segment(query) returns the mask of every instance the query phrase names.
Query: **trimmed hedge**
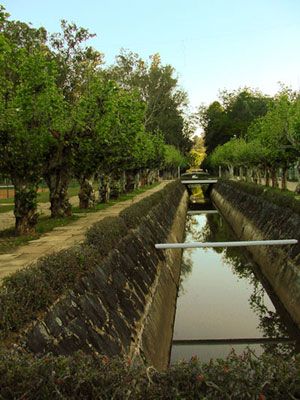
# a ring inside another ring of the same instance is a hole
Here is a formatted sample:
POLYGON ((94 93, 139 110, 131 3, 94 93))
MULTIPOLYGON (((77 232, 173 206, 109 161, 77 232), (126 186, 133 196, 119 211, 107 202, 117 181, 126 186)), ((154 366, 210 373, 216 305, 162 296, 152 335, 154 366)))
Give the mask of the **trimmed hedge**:
POLYGON ((264 199, 269 202, 274 204, 280 207, 289 208, 294 212, 300 214, 300 199, 297 199, 297 195, 293 192, 287 190, 283 190, 275 188, 269 187, 264 186, 253 183, 239 181, 227 180, 221 180, 228 185, 239 189, 251 195, 258 196, 264 199))
POLYGON ((292 359, 286 360, 280 357, 264 355, 258 358, 249 351, 239 357, 233 351, 227 359, 212 361, 207 364, 201 363, 195 356, 188 362, 183 362, 175 365, 164 372, 158 372, 152 367, 148 367, 136 362, 132 363, 130 359, 117 357, 110 359, 106 356, 95 355, 91 356, 79 352, 70 357, 48 355, 42 358, 36 358, 16 351, 12 353, 4 352, 0 353, 0 399, 15 399, 110 399, 154 400, 161 399, 191 399, 222 400, 226 399, 239 400, 244 399, 273 400, 300 399, 300 391, 299 361, 292 359))
POLYGON ((50 306, 61 296, 76 285, 85 274, 101 264, 103 260, 108 254, 128 232, 128 230, 137 227, 143 218, 149 214, 150 210, 157 206, 164 200, 164 207, 167 207, 167 202, 170 198, 183 193, 183 186, 177 182, 172 182, 161 191, 155 193, 122 211, 122 217, 107 217, 92 226, 87 233, 85 242, 81 245, 55 253, 41 259, 37 263, 19 271, 3 279, 0 289, 0 339, 5 339, 13 332, 17 332, 22 329, 50 306))

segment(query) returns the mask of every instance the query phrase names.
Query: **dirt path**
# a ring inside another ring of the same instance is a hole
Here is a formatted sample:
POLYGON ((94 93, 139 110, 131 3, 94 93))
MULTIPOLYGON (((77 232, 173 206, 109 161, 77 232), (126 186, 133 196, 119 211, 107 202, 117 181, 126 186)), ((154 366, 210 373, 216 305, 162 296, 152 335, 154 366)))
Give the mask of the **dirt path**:
POLYGON ((11 253, 0 255, 0 280, 4 277, 34 262, 41 257, 49 254, 72 246, 83 241, 85 238, 85 233, 90 226, 96 222, 108 216, 117 216, 122 210, 155 192, 160 190, 169 182, 164 180, 161 184, 133 198, 133 199, 118 203, 104 210, 87 214, 76 221, 66 226, 54 228, 52 231, 44 235, 39 239, 29 242, 27 245, 21 246, 16 249, 11 253))

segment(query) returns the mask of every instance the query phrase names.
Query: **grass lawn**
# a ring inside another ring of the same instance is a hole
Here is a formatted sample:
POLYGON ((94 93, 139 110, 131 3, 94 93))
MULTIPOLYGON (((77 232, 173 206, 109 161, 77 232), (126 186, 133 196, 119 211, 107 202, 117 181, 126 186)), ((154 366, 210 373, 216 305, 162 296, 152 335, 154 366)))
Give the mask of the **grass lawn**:
POLYGON ((19 246, 27 243, 32 240, 38 239, 41 235, 50 231, 57 227, 68 225, 70 223, 79 219, 79 216, 73 216, 65 218, 59 218, 41 217, 38 222, 36 232, 36 234, 28 236, 16 236, 14 232, 14 228, 7 229, 0 232, 0 254, 4 254, 9 252, 19 246))
POLYGON ((0 203, 0 213, 3 213, 8 212, 14 209, 14 205, 13 204, 9 205, 1 205, 0 203))
MULTIPOLYGON (((37 196, 37 199, 38 203, 42 203, 49 202, 49 191, 47 188, 43 188, 43 192, 39 192, 37 196)), ((69 197, 72 197, 78 195, 79 190, 79 186, 77 185, 78 186, 73 186, 69 187, 68 191, 69 197)), ((9 204, 7 203, 13 204, 14 202, 14 197, 9 197, 11 198, 1 199, 0 200, 0 204, 9 204)))

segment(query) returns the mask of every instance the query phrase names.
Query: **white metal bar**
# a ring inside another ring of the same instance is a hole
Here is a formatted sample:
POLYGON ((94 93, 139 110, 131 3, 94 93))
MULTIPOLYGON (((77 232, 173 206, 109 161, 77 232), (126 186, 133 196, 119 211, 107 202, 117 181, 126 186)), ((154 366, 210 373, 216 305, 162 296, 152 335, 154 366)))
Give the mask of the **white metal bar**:
POLYGON ((223 242, 200 242, 178 243, 155 244, 155 248, 159 249, 186 248, 203 248, 212 247, 210 248, 217 247, 232 247, 247 246, 270 245, 280 245, 297 244, 299 240, 293 239, 283 239, 281 240, 269 240, 247 241, 223 242))
POLYGON ((186 213, 189 215, 206 214, 216 214, 220 212, 217 210, 190 210, 186 213))
POLYGON ((186 184, 199 184, 203 183, 204 184, 217 183, 218 181, 217 179, 203 180, 195 179, 193 180, 181 180, 181 183, 186 184))

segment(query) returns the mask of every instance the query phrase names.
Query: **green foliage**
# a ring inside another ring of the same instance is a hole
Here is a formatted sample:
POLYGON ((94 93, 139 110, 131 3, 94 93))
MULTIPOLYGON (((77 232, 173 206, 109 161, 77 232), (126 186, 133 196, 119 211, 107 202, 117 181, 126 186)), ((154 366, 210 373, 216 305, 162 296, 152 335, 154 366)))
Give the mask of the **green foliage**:
POLYGON ((299 363, 296 359, 285 360, 279 357, 265 356, 258 358, 249 351, 239 356, 233 352, 224 360, 216 360, 206 364, 200 362, 195 356, 188 362, 183 362, 172 366, 164 372, 159 372, 150 366, 145 366, 139 362, 133 362, 127 357, 115 357, 111 359, 104 355, 89 356, 79 352, 69 357, 49 355, 39 358, 17 352, 11 353, 1 351, 0 356, 0 394, 1 398, 9 399, 20 398, 26 393, 26 399, 100 399, 152 399, 193 399, 217 400, 230 399, 234 400, 243 399, 265 399, 280 400, 290 398, 299 398, 300 381, 299 376, 299 363))
POLYGON ((220 93, 220 102, 216 101, 211 104, 207 107, 201 107, 199 111, 200 121, 204 130, 205 140, 205 146, 209 155, 218 145, 222 145, 235 136, 245 138, 247 133, 248 128, 254 120, 266 114, 271 100, 270 98, 248 88, 244 88, 233 92, 224 91, 220 93))
POLYGON ((115 248, 121 237, 127 236, 128 228, 125 224, 123 219, 119 217, 107 217, 99 222, 94 224, 86 233, 86 239, 85 243, 90 246, 93 246, 103 257, 107 255, 111 250, 111 249, 115 248))
POLYGON ((165 164, 166 169, 171 169, 186 165, 186 160, 183 156, 174 146, 170 145, 165 145, 164 166, 165 164))
POLYGON ((123 88, 130 89, 137 89, 141 100, 146 103, 145 126, 145 130, 152 133, 161 132, 167 144, 173 145, 184 153, 190 149, 190 141, 184 130, 184 123, 183 110, 186 104, 186 94, 178 88, 178 84, 177 80, 174 76, 174 70, 172 66, 168 65, 162 65, 159 54, 155 54, 150 57, 151 62, 147 63, 135 53, 122 51, 116 58, 116 65, 112 66, 107 72, 108 76, 120 83, 123 88))

